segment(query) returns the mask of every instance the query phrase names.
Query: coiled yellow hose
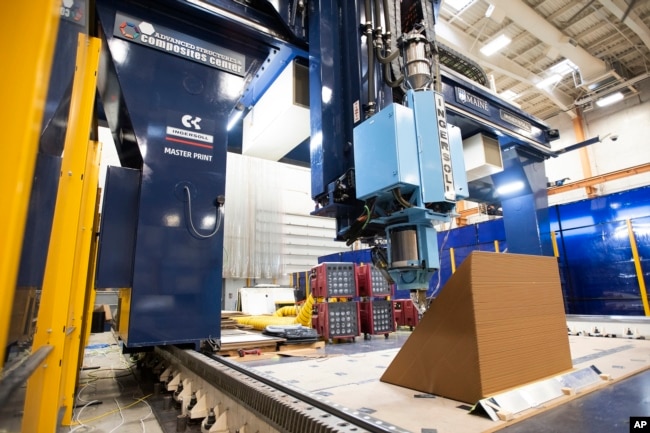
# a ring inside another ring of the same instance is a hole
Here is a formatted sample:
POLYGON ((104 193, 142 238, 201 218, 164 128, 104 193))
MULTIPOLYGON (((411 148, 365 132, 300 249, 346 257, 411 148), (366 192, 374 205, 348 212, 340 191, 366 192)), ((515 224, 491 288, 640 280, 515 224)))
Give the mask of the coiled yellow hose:
POLYGON ((303 326, 311 328, 312 326, 312 312, 314 303, 314 299, 311 294, 307 298, 305 302, 299 309, 297 312, 297 317, 296 322, 303 326))
POLYGON ((234 317, 232 318, 240 324, 250 326, 258 330, 263 330, 270 325, 282 325, 299 324, 306 327, 312 327, 312 314, 314 299, 310 294, 302 306, 286 306, 279 309, 272 316, 248 316, 234 317))
POLYGON ((282 307, 274 312, 272 316, 278 317, 294 316, 293 317, 297 316, 298 307, 294 305, 292 306, 286 306, 282 307))

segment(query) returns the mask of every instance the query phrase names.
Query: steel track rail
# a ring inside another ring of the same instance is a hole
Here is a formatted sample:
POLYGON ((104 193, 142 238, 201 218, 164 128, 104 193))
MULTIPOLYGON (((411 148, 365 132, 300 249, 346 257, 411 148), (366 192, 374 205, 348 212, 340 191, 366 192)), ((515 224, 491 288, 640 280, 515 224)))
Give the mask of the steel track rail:
POLYGON ((330 402, 321 396, 298 389, 289 384, 280 382, 271 377, 225 358, 167 346, 156 348, 162 355, 167 354, 176 359, 183 367, 188 369, 214 387, 240 403, 279 431, 289 433, 359 433, 363 432, 380 433, 410 433, 397 426, 381 421, 361 412, 330 402))

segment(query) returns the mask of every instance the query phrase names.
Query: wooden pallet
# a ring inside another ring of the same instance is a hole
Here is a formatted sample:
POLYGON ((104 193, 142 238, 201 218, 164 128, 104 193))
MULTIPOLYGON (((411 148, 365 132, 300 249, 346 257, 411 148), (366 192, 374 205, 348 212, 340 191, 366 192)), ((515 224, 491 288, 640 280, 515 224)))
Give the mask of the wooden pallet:
POLYGON ((255 331, 243 330, 224 330, 222 337, 222 345, 217 355, 238 358, 238 360, 246 361, 271 357, 278 355, 287 356, 298 356, 313 357, 320 356, 325 345, 323 341, 299 343, 292 343, 282 338, 268 336, 255 331), (244 353, 255 350, 258 353, 244 353))

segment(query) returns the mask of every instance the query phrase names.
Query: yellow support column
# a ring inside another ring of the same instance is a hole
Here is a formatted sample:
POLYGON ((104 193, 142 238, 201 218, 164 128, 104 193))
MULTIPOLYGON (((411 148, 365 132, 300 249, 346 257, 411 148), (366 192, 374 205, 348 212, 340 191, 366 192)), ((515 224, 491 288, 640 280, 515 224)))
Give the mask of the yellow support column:
POLYGON ((450 261, 451 265, 452 274, 455 273, 456 268, 455 259, 455 255, 454 248, 449 248, 450 257, 450 261))
POLYGON ((644 309, 645 316, 650 316, 650 306, 648 301, 648 297, 644 279, 643 271, 641 265, 636 242, 632 226, 630 219, 626 220, 627 225, 629 238, 633 256, 638 283, 644 309))
POLYGON ((557 236, 555 232, 553 230, 551 233, 551 237, 554 255, 555 258, 559 257, 559 251, 557 241, 557 236))
MULTIPOLYGON (((579 153, 583 175, 583 178, 588 179, 593 177, 589 155, 587 146, 579 149, 579 153)), ((576 137, 576 142, 582 142, 585 140, 585 136, 582 117, 580 113, 573 121, 574 132, 576 137)), ((592 186, 586 186, 585 189, 588 197, 595 197, 597 192, 596 188, 592 186)))
POLYGON ((91 328, 92 312, 93 314, 96 296, 95 285, 94 286, 97 257, 98 255, 98 236, 100 225, 100 217, 99 208, 101 193, 101 189, 98 187, 96 195, 95 215, 93 225, 93 234, 91 242, 91 258, 89 262, 88 276, 86 288, 86 294, 84 310, 85 314, 83 322, 82 338, 79 363, 83 363, 84 352, 84 348, 88 345, 91 328))
MULTIPOLYGON (((84 184, 89 184, 84 172, 88 163, 87 156, 95 157, 93 146, 89 141, 93 111, 100 46, 100 40, 81 34, 79 36, 74 79, 56 204, 44 278, 42 294, 33 346, 34 351, 45 345, 50 345, 54 348, 28 382, 23 419, 22 431, 39 433, 56 431, 60 408, 73 404, 69 396, 63 396, 64 383, 69 376, 66 372, 77 368, 77 358, 71 355, 69 344, 73 336, 78 340, 80 333, 78 319, 72 320, 78 316, 78 298, 76 293, 81 277, 74 272, 86 272, 88 268, 79 265, 84 249, 81 233, 90 231, 90 226, 84 227, 86 210, 82 208, 84 201, 84 184)), ((84 248, 87 256, 89 248, 84 248)))
POLYGON ((84 175, 80 219, 80 224, 77 231, 70 304, 63 361, 62 382, 62 402, 65 409, 62 424, 67 426, 71 423, 79 365, 84 360, 79 355, 83 348, 80 343, 85 339, 84 325, 89 325, 93 317, 85 315, 85 303, 90 269, 89 264, 94 255, 91 249, 94 235, 94 225, 101 153, 101 143, 91 141, 88 150, 84 175))
POLYGON ((496 253, 499 253, 500 251, 499 241, 498 240, 494 240, 494 249, 496 253))
POLYGON ((7 63, 0 73, 0 93, 3 103, 0 112, 0 128, 5 143, 0 171, 0 194, 3 203, 0 215, 0 368, 4 364, 7 335, 9 326, 29 200, 45 102, 59 21, 60 0, 35 0, 28 3, 15 1, 3 5, 3 13, 6 18, 0 28, 0 52, 7 63))

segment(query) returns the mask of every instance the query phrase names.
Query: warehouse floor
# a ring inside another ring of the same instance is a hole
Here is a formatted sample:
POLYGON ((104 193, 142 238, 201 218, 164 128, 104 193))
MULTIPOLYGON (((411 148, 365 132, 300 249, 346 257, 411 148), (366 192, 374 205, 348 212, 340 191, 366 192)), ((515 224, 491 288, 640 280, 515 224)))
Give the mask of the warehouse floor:
POLYGON ((90 335, 90 344, 86 347, 83 366, 77 391, 76 407, 73 413, 73 424, 69 427, 59 427, 58 433, 95 431, 108 433, 117 432, 133 433, 137 432, 158 433, 163 432, 151 409, 148 401, 151 396, 143 393, 138 381, 134 363, 129 357, 122 354, 121 349, 111 332, 90 335))
MULTIPOLYGON (((334 403, 342 404, 417 433, 482 432, 501 430, 508 432, 571 432, 582 431, 612 433, 629 431, 629 417, 650 415, 650 341, 585 337, 570 337, 574 366, 594 365, 614 379, 608 385, 604 383, 595 391, 574 397, 566 397, 563 403, 552 402, 544 407, 527 411, 522 420, 506 423, 468 414, 469 406, 463 403, 424 394, 380 382, 379 377, 411 332, 402 330, 388 336, 329 345, 307 358, 287 356, 244 357, 242 364, 305 390, 324 396, 334 403)), ((160 396, 143 393, 136 378, 137 374, 130 359, 122 354, 111 332, 92 335, 84 357, 84 369, 81 373, 72 426, 59 428, 58 433, 94 431, 108 433, 116 432, 171 433, 176 431, 174 423, 159 424, 151 409, 160 403, 160 396)), ((21 407, 18 397, 0 412, 0 432, 19 432, 21 407)))
POLYGON ((494 431, 504 429, 515 432, 574 432, 578 431, 601 432, 628 432, 630 416, 650 416, 650 341, 576 336, 569 336, 574 369, 594 367, 611 377, 611 381, 599 383, 592 387, 598 390, 588 394, 589 387, 574 396, 562 397, 516 415, 512 422, 493 421, 488 418, 469 414, 470 404, 433 396, 381 382, 379 378, 399 349, 400 344, 409 336, 408 332, 400 331, 385 339, 381 337, 349 344, 327 345, 324 357, 298 361, 294 358, 279 358, 246 362, 247 366, 297 387, 325 397, 332 402, 345 406, 413 432, 441 433, 494 431), (619 382, 625 376, 630 379, 619 382))

